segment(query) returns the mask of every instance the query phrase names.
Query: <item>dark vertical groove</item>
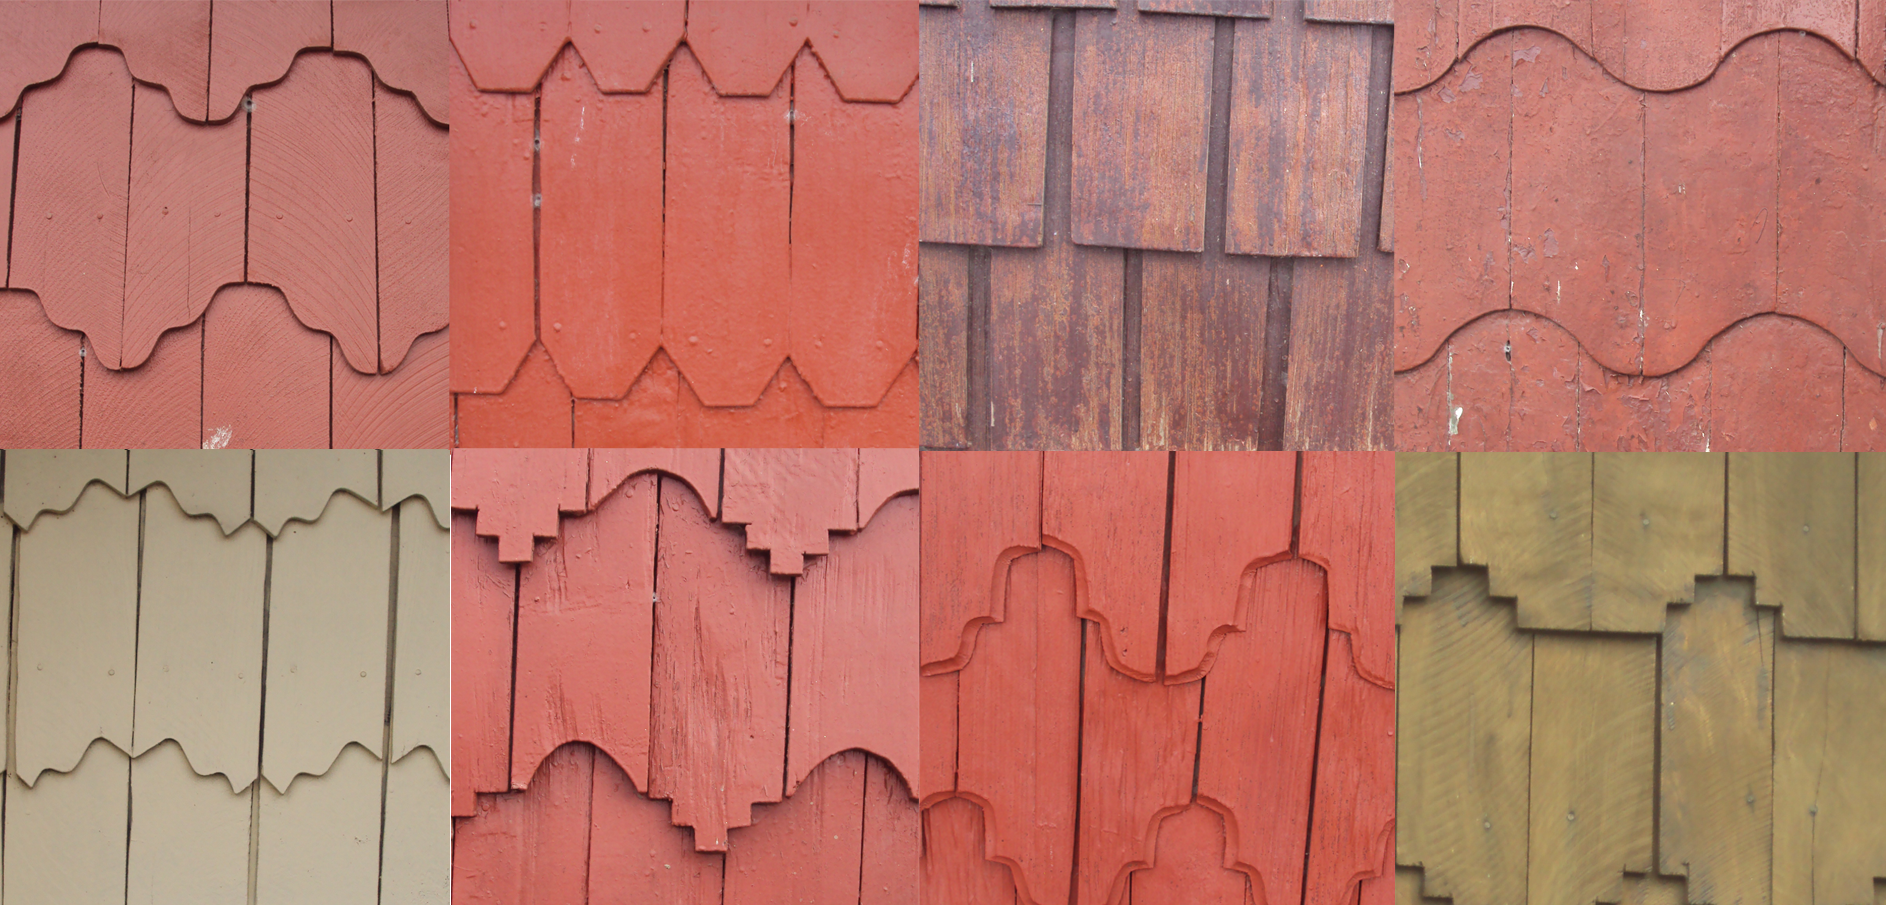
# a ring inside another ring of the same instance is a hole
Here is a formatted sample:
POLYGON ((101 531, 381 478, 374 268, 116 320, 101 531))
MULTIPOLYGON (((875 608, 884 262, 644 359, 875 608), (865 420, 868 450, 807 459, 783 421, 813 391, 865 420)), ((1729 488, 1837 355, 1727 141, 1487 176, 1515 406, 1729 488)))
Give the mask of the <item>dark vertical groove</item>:
POLYGON ((259 855, 259 815, 262 782, 267 781, 262 772, 266 739, 268 662, 270 628, 273 551, 274 538, 265 535, 265 563, 263 587, 262 654, 260 669, 258 723, 257 774, 251 785, 251 808, 248 889, 248 905, 256 905, 259 855))
MULTIPOLYGON (((1321 778, 1320 763, 1321 730, 1327 702, 1327 676, 1331 633, 1325 623, 1323 655, 1319 663, 1319 684, 1317 716, 1311 763, 1311 787, 1305 825, 1313 835, 1316 827, 1316 789, 1321 778)), ((1314 849, 1306 845, 1300 883, 1302 902, 1307 905, 1310 893, 1308 883, 1310 859, 1314 849)))
POLYGON ((1048 107, 1046 113, 1046 148, 1044 208, 1043 213, 1044 245, 1065 241, 1071 218, 1071 183, 1072 121, 1075 43, 1075 11, 1058 9, 1053 15, 1048 107))
MULTIPOLYGON (((1074 844, 1070 859, 1071 867, 1070 874, 1069 905, 1079 905, 1077 897, 1080 889, 1081 861, 1080 834, 1083 795, 1079 793, 1085 786, 1084 780, 1086 677, 1086 667, 1088 663, 1088 621, 1080 619, 1081 643, 1079 670, 1079 695, 1077 711, 1077 745, 1076 796, 1074 804, 1074 844)), ((957 729, 960 737, 960 721, 957 729)), ((1102 669, 1108 668, 1103 664, 1102 669)))
POLYGON ((1203 254, 1208 258, 1223 257, 1227 210, 1230 103, 1234 71, 1235 21, 1222 17, 1215 20, 1213 52, 1211 109, 1209 122, 1206 209, 1203 254))
MULTIPOLYGON (((1365 147, 1358 254, 1364 256, 1380 254, 1376 249, 1379 244, 1383 205, 1389 201, 1386 197, 1385 179, 1389 148, 1388 121, 1391 86, 1392 30, 1385 26, 1370 26, 1372 39, 1368 102, 1369 106, 1365 147)), ((1389 300, 1385 291, 1380 302, 1386 313, 1389 300)))
POLYGON ((1271 261, 1265 324, 1262 389, 1258 417, 1258 444, 1260 449, 1278 450, 1283 448, 1286 415, 1287 361, 1290 332, 1292 285, 1295 259, 1274 257, 1271 261))
POLYGON ((1129 248, 1125 253, 1123 300, 1121 381, 1121 409, 1122 423, 1121 448, 1130 450, 1141 448, 1141 353, 1142 269, 1144 252, 1129 248))
MULTIPOLYGON (((141 626, 142 582, 144 561, 148 498, 146 493, 138 492, 139 515, 138 526, 136 578, 134 600, 134 626, 141 626)), ((127 770, 126 863, 130 863, 130 853, 135 813, 135 799, 132 775, 132 760, 127 751, 127 770)), ((141 649, 141 630, 134 633, 134 653, 132 669, 132 701, 137 701, 138 662, 141 649)), ((131 715, 131 738, 135 749, 137 709, 134 705, 131 715)), ((124 894, 129 902, 129 875, 127 871, 123 885, 124 894)), ((127 475, 129 469, 127 456, 127 475)))
POLYGON ((383 339, 381 323, 383 319, 380 250, 381 228, 379 217, 378 127, 377 108, 379 83, 377 75, 370 80, 370 113, 372 117, 373 175, 373 189, 374 209, 373 213, 375 272, 375 306, 376 310, 375 331, 376 338, 375 359, 377 373, 386 373, 385 363, 382 357, 383 339))
POLYGON ((1167 471, 1167 481, 1165 492, 1163 545, 1161 563, 1161 578, 1157 638, 1155 675, 1160 680, 1167 678, 1166 653, 1168 630, 1169 592, 1171 567, 1174 489, 1176 481, 1176 452, 1168 452, 1167 471))
MULTIPOLYGON (((784 750, 790 751, 791 731, 792 682, 794 663, 792 639, 796 614, 796 600, 797 580, 788 579, 788 630, 786 638, 786 679, 785 716, 783 731, 784 750)), ((782 757, 781 801, 783 801, 790 783, 790 757, 782 757)))
POLYGON ((386 804, 390 769, 394 756, 391 731, 394 713, 394 692, 398 665, 396 655, 398 598, 401 534, 400 506, 394 506, 387 512, 390 517, 389 574, 383 721, 383 734, 381 754, 382 769, 379 862, 380 869, 376 884, 376 901, 382 897, 385 870, 386 804))
MULTIPOLYGON (((516 700, 518 623, 520 612, 519 600, 521 596, 521 566, 509 565, 513 572, 512 623, 512 636, 510 650, 510 702, 509 713, 515 715, 517 711, 516 700)), ((508 783, 514 763, 514 732, 506 732, 507 759, 506 774, 508 783)))
POLYGON ((968 339, 965 364, 968 381, 965 415, 967 421, 965 437, 971 449, 991 449, 993 415, 991 389, 992 370, 990 356, 991 248, 976 246, 969 249, 968 266, 968 300, 967 325, 968 339))
POLYGON ((541 217, 542 193, 541 170, 542 145, 541 126, 541 91, 533 96, 532 191, 533 262, 533 337, 540 335, 541 306, 541 234, 542 230, 541 217))
POLYGON ((19 165, 19 153, 23 123, 23 114, 24 106, 23 102, 16 104, 13 114, 14 126, 12 165, 8 174, 9 216, 5 226, 6 232, 5 260, 0 262, 5 267, 0 272, 6 274, 6 279, 0 286, 10 286, 10 265, 13 236, 13 222, 18 212, 17 197, 17 181, 19 165))

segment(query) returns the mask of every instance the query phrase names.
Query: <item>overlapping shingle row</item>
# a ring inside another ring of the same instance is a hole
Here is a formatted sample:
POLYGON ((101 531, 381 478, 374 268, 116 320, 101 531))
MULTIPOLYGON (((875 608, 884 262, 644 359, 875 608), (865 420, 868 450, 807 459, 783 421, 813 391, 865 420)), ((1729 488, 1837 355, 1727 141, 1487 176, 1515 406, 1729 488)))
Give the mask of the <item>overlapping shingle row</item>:
POLYGON ((453 369, 459 445, 910 445, 915 437, 916 15, 908 4, 844 2, 464 3, 452 6, 454 103, 460 128, 454 143, 454 309, 463 343, 453 369))
POLYGON ((0 569, 10 611, 0 630, 14 659, 0 741, 9 752, 0 853, 0 893, 9 901, 243 902, 252 894, 273 900, 440 901, 448 894, 450 852, 443 811, 449 800, 446 463, 443 451, 9 451, 5 453, 0 569))
POLYGON ((14 47, 0 57, 0 138, 11 189, 0 208, 9 228, 0 313, 5 322, 0 434, 13 444, 43 446, 441 446, 447 433, 446 154, 443 3, 306 3, 277 5, 169 1, 152 3, 18 3, 0 11, 14 47))
POLYGON ((761 888, 822 901, 909 902, 916 898, 917 805, 908 789, 917 764, 917 460, 909 450, 577 450, 460 450, 454 467, 454 704, 456 840, 454 902, 582 901, 593 890, 629 889, 689 901, 751 901, 761 888))
POLYGON ((959 448, 1374 448, 1388 445, 1386 341, 1392 214, 1385 161, 1390 40, 1385 3, 1071 3, 963 1, 923 9, 922 217, 925 446, 959 448))
POLYGON ((1182 902, 1390 902, 1393 813, 1393 612, 1388 608, 1391 486, 1388 454, 1307 454, 1281 453, 930 453, 923 457, 922 770, 918 791, 925 808, 924 876, 926 901, 1165 905, 1182 902))

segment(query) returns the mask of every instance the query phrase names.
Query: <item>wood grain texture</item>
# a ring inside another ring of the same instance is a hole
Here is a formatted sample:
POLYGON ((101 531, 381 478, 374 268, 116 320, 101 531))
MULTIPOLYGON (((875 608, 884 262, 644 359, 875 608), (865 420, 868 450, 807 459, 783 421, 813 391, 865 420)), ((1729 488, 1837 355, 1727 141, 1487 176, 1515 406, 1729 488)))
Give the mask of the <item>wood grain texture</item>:
POLYGON ((133 100, 122 313, 123 344, 116 367, 136 367, 145 363, 165 332, 198 320, 220 286, 244 280, 248 124, 245 118, 214 126, 200 126, 180 118, 156 89, 139 83, 133 100))
POLYGON ((286 80, 254 93, 250 130, 249 203, 249 280, 279 287, 302 324, 333 335, 351 367, 363 373, 380 372, 375 262, 374 103, 371 69, 363 60, 315 55, 302 58, 286 80))
POLYGON ((1226 633, 1256 630, 1249 577, 1255 568, 1288 555, 1293 542, 1297 478, 1296 455, 1289 453, 1230 454, 1181 452, 1172 462, 1171 535, 1164 620, 1164 669, 1166 682, 1190 681, 1211 669, 1226 633))
POLYGON ((256 777, 261 719, 265 581, 269 554, 266 535, 257 527, 245 526, 226 538, 215 520, 185 516, 167 490, 155 487, 145 493, 137 606, 135 720, 129 753, 140 757, 167 739, 178 743, 190 769, 200 776, 224 775, 230 794, 246 790, 256 777))
POLYGON ((918 614, 918 499, 902 495, 889 503, 869 530, 833 539, 830 555, 811 562, 794 586, 791 642, 793 653, 786 769, 789 796, 821 765, 848 749, 872 752, 914 783, 919 774, 918 614))
POLYGON ((452 891, 453 905, 494 905, 529 902, 585 902, 589 882, 588 859, 592 835, 591 807, 594 748, 573 744, 558 750, 545 760, 530 792, 479 796, 471 819, 455 822, 452 891))
POLYGON ((1118 902, 1125 889, 1129 870, 1153 862, 1154 829, 1160 818, 1185 806, 1193 792, 1185 766, 1196 761, 1202 682, 1173 685, 1131 679, 1111 668, 1103 649, 1102 624, 1084 623, 1086 638, 1082 688, 1079 839, 1081 866, 1076 888, 1081 902, 1118 902))
POLYGON ((746 554, 738 533, 711 522, 689 496, 676 490, 663 492, 658 540, 656 584, 664 592, 655 612, 648 794, 673 801, 673 823, 693 827, 697 851, 727 851, 729 828, 751 825, 751 804, 781 800, 787 702, 787 673, 791 592, 789 582, 770 575, 746 554))
MULTIPOLYGON (((225 120, 238 113, 241 102, 252 87, 279 81, 288 71, 298 51, 304 48, 324 48, 333 44, 335 11, 331 3, 306 0, 290 0, 265 4, 237 3, 211 3, 207 32, 207 108, 187 111, 179 103, 178 111, 192 119, 225 120)), ((362 53, 383 67, 391 54, 362 53)))
MULTIPOLYGON (((788 332, 794 365, 824 405, 869 406, 878 404, 884 392, 917 351, 918 223, 917 147, 912 138, 918 130, 918 99, 906 97, 894 104, 847 103, 807 50, 802 52, 792 74, 792 187, 788 332)), ((824 6, 896 7, 891 4, 832 3, 824 6)))
POLYGON ((1722 574, 1726 463, 1720 454, 1671 453, 1652 456, 1631 456, 1621 453, 1599 453, 1594 456, 1592 479, 1592 630, 1661 633, 1666 604, 1694 600, 1696 576, 1722 574))
MULTIPOLYGON (((11 447, 77 448, 81 441, 80 414, 84 337, 59 329, 47 317, 33 292, 0 291, 0 441, 11 447)), ((5 139, 4 129, 0 129, 0 141, 5 139)))
POLYGON ((388 4, 365 0, 340 0, 332 5, 333 46, 336 52, 355 53, 373 61, 376 77, 387 86, 413 95, 431 120, 443 124, 449 120, 447 60, 453 56, 448 29, 447 4, 441 0, 422 0, 406 4, 388 4))
POLYGON ((377 505, 379 483, 378 458, 374 450, 259 450, 255 457, 255 492, 253 498, 254 518, 264 529, 277 536, 289 521, 316 522, 332 503, 331 499, 338 491, 348 491, 359 501, 377 505))
POLYGON ((841 96, 850 101, 898 102, 906 98, 917 77, 919 20, 916 4, 882 0, 867 3, 814 0, 808 4, 807 38, 841 96))
POLYGON ((1386 689, 1394 686, 1394 630, 1389 602, 1393 595, 1393 539, 1387 524, 1393 516, 1394 482, 1391 453, 1304 453, 1300 485, 1298 555, 1323 567, 1328 581, 1328 628, 1350 635, 1355 670, 1367 680, 1386 689))
POLYGON ((1324 655, 1326 598, 1321 570, 1305 561, 1289 560, 1258 568, 1250 581, 1252 610, 1250 626, 1228 634, 1204 685, 1196 795, 1224 817, 1225 844, 1222 865, 1246 872, 1261 902, 1302 900, 1309 838, 1324 655))
POLYGON ((919 36, 921 80, 919 130, 921 153, 921 236, 924 241, 1034 248, 1042 245, 1051 26, 1051 13, 1035 11, 994 11, 978 0, 966 0, 959 9, 921 8, 919 36))
POLYGON ((754 823, 726 854, 726 895, 731 901, 769 903, 859 901, 861 877, 866 755, 860 752, 845 752, 821 763, 792 794, 781 803, 757 807, 754 823))
POLYGON ((1484 578, 1467 569, 1435 573, 1432 592, 1424 603, 1404 606, 1398 683, 1397 864, 1424 868, 1420 891, 1427 897, 1483 902, 1526 901, 1528 814, 1526 804, 1531 746, 1533 637, 1518 632, 1513 611, 1489 598, 1484 578), (1469 778, 1458 765, 1470 762, 1478 766, 1469 778))
MULTIPOLYGON (((389 519, 351 495, 340 494, 317 522, 283 526, 273 545, 269 585, 269 617, 264 713, 276 715, 264 726, 262 771, 278 796, 302 773, 333 780, 333 794, 351 802, 362 756, 381 756, 387 688, 387 636, 391 551, 389 519), (351 757, 342 750, 352 743, 363 749, 351 757)), ((263 803, 265 824, 271 793, 265 790, 263 803)), ((378 790, 371 796, 377 813, 378 790)))
POLYGON ((1123 400, 1129 406, 1137 404, 1140 415, 1140 440, 1142 447, 1196 450, 1253 448, 1260 440, 1264 383, 1263 362, 1272 261, 1262 258, 1223 255, 1209 250, 1201 256, 1153 253, 1142 256, 1140 294, 1139 398, 1123 400))
POLYGON ((495 546, 475 536, 475 517, 455 512, 452 527, 452 722, 452 816, 469 818, 478 812, 476 792, 505 792, 509 787, 517 572, 499 561, 495 546))
POLYGON ((648 788, 650 674, 647 669, 654 618, 658 475, 635 476, 588 514, 566 521, 560 539, 519 569, 515 686, 512 700, 511 789, 527 789, 541 761, 566 742, 587 741, 615 760, 641 790, 648 788))
POLYGON ((452 355, 448 329, 416 338, 396 370, 382 375, 363 375, 346 366, 337 347, 332 354, 333 447, 337 448, 445 448, 451 445, 452 425, 449 385, 452 355))
POLYGON ((1774 732, 1771 670, 1775 655, 1774 616, 1754 608, 1752 588, 1745 582, 1718 580, 1698 584, 1696 603, 1671 615, 1662 646, 1660 692, 1665 702, 1660 717, 1658 872, 1687 878, 1692 897, 1751 903, 1770 902, 1774 732))
POLYGON ((1271 0, 1139 0, 1139 7, 1141 11, 1232 17, 1257 18, 1268 18, 1271 14, 1272 5, 1271 0))
POLYGON ((380 901, 398 901, 426 905, 443 905, 450 901, 452 868, 452 820, 448 817, 450 784, 438 760, 428 748, 418 754, 401 759, 387 767, 384 798, 384 824, 380 862, 380 901))
POLYGON ((1134 872, 1129 878, 1126 899, 1152 905, 1175 905, 1184 901, 1201 905, 1244 905, 1251 900, 1251 885, 1248 877, 1223 868, 1218 862, 1228 843, 1226 825, 1209 808, 1194 805, 1162 821, 1158 829, 1156 860, 1150 868, 1134 872))
POLYGON ((97 355, 84 356, 84 410, 82 439, 88 447, 112 447, 196 449, 204 444, 197 434, 201 422, 203 341, 201 323, 166 334, 159 347, 137 369, 114 371, 104 367, 97 355))
POLYGON ((373 86, 375 216, 377 257, 378 371, 387 374, 403 366, 417 337, 446 328, 449 315, 449 144, 446 130, 431 123, 417 104, 376 81, 373 86))
POLYGON ((1528 901, 1544 904, 1614 900, 1622 894, 1622 871, 1651 872, 1656 766, 1658 648, 1651 638, 1583 637, 1541 634, 1534 639, 1533 705, 1537 713, 1553 716, 1534 722, 1531 766, 1528 901))
POLYGON ((1754 576, 1755 605, 1780 609, 1779 629, 1788 637, 1851 638, 1855 636, 1855 461, 1852 455, 1829 453, 1804 454, 1738 453, 1728 457, 1728 574, 1754 576))
MULTIPOLYGON (((557 52, 570 35, 570 4, 565 0, 530 0, 524 3, 507 0, 463 0, 452 7, 449 18, 454 53, 478 89, 487 92, 531 92, 538 84, 557 52)), ((453 120, 462 122, 454 112, 453 120)))
POLYGON ((1886 456, 1879 453, 1862 453, 1857 456, 1856 487, 1856 561, 1858 566, 1856 596, 1856 637, 1862 640, 1886 641, 1886 456))
MULTIPOLYGON (((499 392, 509 385, 533 342, 535 331, 535 243, 532 208, 536 103, 529 95, 487 94, 474 87, 455 53, 450 63, 451 109, 456 128, 450 133, 450 171, 459 175, 450 181, 450 321, 458 326, 461 350, 451 370, 453 392, 499 392)), ((469 17, 455 17, 455 41, 458 20, 478 17, 481 7, 531 9, 528 5, 465 3, 469 17)))
POLYGON ((1015 556, 1041 549, 1041 454, 1037 452, 923 452, 922 457, 922 534, 924 545, 920 565, 920 661, 926 675, 964 666, 975 649, 978 625, 1003 619, 1007 568, 1015 556))
POLYGON ((924 843, 921 867, 923 901, 960 903, 964 905, 1017 905, 1016 891, 1008 866, 981 857, 984 847, 984 812, 967 798, 947 798, 923 810, 924 843))
POLYGON ((98 7, 88 4, 44 3, 19 3, 4 7, 4 26, 0 28, 6 43, 0 46, 0 95, 0 103, 6 111, 14 110, 24 88, 30 84, 51 80, 60 75, 73 48, 95 40, 98 32, 98 7))
POLYGON ((82 753, 86 763, 69 773, 51 773, 30 789, 17 775, 7 774, 5 826, 8 843, 0 873, 0 894, 12 901, 73 903, 77 905, 107 905, 125 897, 129 778, 129 765, 122 751, 102 741, 82 753))
POLYGON ((1886 787, 1876 772, 1856 767, 1870 761, 1886 738, 1886 724, 1876 703, 1886 691, 1886 649, 1868 647, 1778 643, 1774 693, 1774 896, 1777 901, 1826 902, 1864 902, 1886 862, 1875 818, 1886 802, 1886 787))
POLYGON ((1392 4, 1386 0, 1304 0, 1305 19, 1312 21, 1347 22, 1382 24, 1394 24, 1392 4))
POLYGON ((862 825, 862 862, 860 872, 860 905, 894 905, 915 900, 920 894, 919 865, 921 842, 920 816, 909 787, 897 773, 880 760, 867 758, 862 825))
POLYGON ((968 365, 969 325, 968 249, 926 243, 919 247, 919 335, 924 362, 920 370, 922 446, 926 448, 965 448, 970 445, 968 427, 968 396, 971 379, 968 365))
POLYGON ((1308 450, 1383 450, 1392 446, 1390 383, 1391 370, 1389 305, 1392 262, 1390 256, 1362 247, 1353 261, 1309 260, 1297 262, 1292 271, 1291 326, 1285 382, 1284 446, 1308 450))
POLYGON ((857 452, 853 450, 772 450, 728 449, 724 456, 721 519, 730 525, 745 524, 745 549, 769 552, 769 570, 776 575, 801 575, 808 555, 823 555, 830 550, 830 532, 857 529, 857 452))
POLYGON ((1426 597, 1431 589, 1431 570, 1436 567, 1451 567, 1458 563, 1458 500, 1459 460, 1457 456, 1440 453, 1397 453, 1395 457, 1396 473, 1396 532, 1397 606, 1398 624, 1402 597, 1426 597))
POLYGON ((258 793, 253 881, 258 901, 370 905, 378 900, 382 817, 382 766, 375 757, 359 745, 347 745, 324 774, 301 779, 291 792, 284 793, 265 783, 258 793))
POLYGON ((330 337, 301 325, 280 291, 267 286, 235 285, 220 290, 204 318, 202 348, 203 371, 202 404, 203 443, 238 447, 298 449, 329 447, 331 438, 330 337))
POLYGON ((1319 729, 1315 798, 1312 814, 1324 815, 1311 828, 1305 880, 1306 902, 1378 905, 1384 897, 1385 875, 1393 870, 1393 835, 1396 818, 1393 780, 1395 705, 1393 692, 1364 671, 1353 635, 1332 630, 1329 636, 1319 729))
POLYGON ((648 92, 685 31, 686 4, 677 0, 661 0, 653 3, 619 4, 570 4, 570 37, 600 86, 608 92, 648 92))
POLYGON ((962 670, 959 705, 957 790, 981 806, 987 839, 975 852, 1010 869, 1018 902, 1057 903, 1070 900, 1080 791, 1083 622, 1074 613, 1074 564, 1064 553, 1048 550, 1016 559, 1007 571, 1007 612, 1002 622, 984 629, 977 653, 962 670))
MULTIPOLYGON (((168 741, 129 762, 130 813, 124 898, 145 902, 202 902, 208 905, 241 905, 247 901, 252 801, 250 790, 232 791, 220 776, 197 776, 180 746, 168 741)), ((253 777, 254 756, 251 752, 249 774, 253 777)))
POLYGON ((999 448, 1110 449, 1120 443, 1122 402, 1121 377, 1123 254, 1117 250, 1077 246, 1057 239, 1038 251, 995 250, 991 260, 991 299, 990 303, 992 443, 999 448))
POLYGON ((17 131, 16 172, 28 175, 15 186, 13 205, 14 229, 8 279, 10 286, 33 289, 52 323, 85 333, 89 350, 113 368, 121 361, 122 329, 131 133, 121 125, 132 122, 132 82, 118 56, 100 48, 76 52, 58 82, 21 100, 17 131), (26 126, 29 118, 43 126, 26 126))
POLYGON ((1488 566, 1489 595, 1517 599, 1518 624, 1524 628, 1589 629, 1592 621, 1592 460, 1588 454, 1498 454, 1467 456, 1460 461, 1460 562, 1488 566))
MULTIPOLYGON (((402 762, 414 748, 428 748, 437 764, 450 764, 451 639, 449 633, 451 609, 449 531, 433 523, 425 500, 413 497, 399 504, 399 534, 393 693, 389 714, 391 748, 387 756, 388 762, 402 762)), ((412 790, 421 802, 428 799, 427 785, 414 777, 412 790)), ((442 455, 437 469, 443 475, 446 465, 442 455)))
POLYGON ((1079 15, 1075 20, 1071 217, 1069 235, 1079 244, 1195 252, 1204 248, 1209 119, 1211 114, 1213 24, 1209 18, 1142 16, 1128 7, 1109 16, 1079 15))
POLYGON ((690 54, 678 53, 668 72, 662 344, 707 405, 752 405, 787 354, 792 190, 791 105, 790 84, 782 81, 759 98, 720 98, 690 54))
POLYGON ((1231 253, 1281 256, 1354 257, 1358 252, 1362 170, 1369 109, 1370 34, 1364 29, 1301 22, 1301 5, 1285 3, 1272 20, 1239 20, 1236 26, 1227 199, 1226 250, 1231 253))
POLYGON ((98 42, 121 49, 125 66, 139 81, 164 86, 175 109, 191 119, 205 118, 207 85, 209 81, 211 0, 165 0, 153 3, 106 0, 100 3, 98 42))
POLYGON ((661 343, 663 303, 663 119, 665 100, 661 93, 602 94, 573 50, 559 56, 544 84, 540 102, 541 154, 539 164, 543 199, 539 245, 540 335, 567 387, 578 397, 613 398, 623 397, 661 343))
POLYGON ((571 450, 538 450, 498 451, 476 450, 455 455, 451 506, 456 510, 477 509, 477 535, 497 538, 499 562, 522 562, 531 560, 534 540, 558 537, 561 516, 580 513, 589 509, 586 487, 589 472, 587 452, 571 450))
MULTIPOLYGON (((15 680, 12 705, 13 773, 30 784, 36 784, 43 771, 74 771, 93 739, 105 739, 120 752, 130 750, 137 641, 139 500, 119 498, 107 487, 87 487, 71 511, 41 517, 19 536, 14 596, 15 680)), ((10 472, 22 457, 16 451, 6 457, 10 472)))
POLYGON ((1172 454, 1147 452, 1100 456, 1051 451, 1044 456, 1041 508, 1042 539, 1074 558, 1077 614, 1098 621, 1107 663, 1129 676, 1146 682, 1159 678, 1162 582, 1169 512, 1168 495, 1172 454))
MULTIPOLYGON (((725 855, 695 852, 685 835, 669 824, 669 807, 638 793, 625 772, 608 758, 598 758, 590 808, 588 902, 631 902, 638 896, 684 905, 721 905, 725 855)), ((567 810, 574 802, 563 802, 567 810)))

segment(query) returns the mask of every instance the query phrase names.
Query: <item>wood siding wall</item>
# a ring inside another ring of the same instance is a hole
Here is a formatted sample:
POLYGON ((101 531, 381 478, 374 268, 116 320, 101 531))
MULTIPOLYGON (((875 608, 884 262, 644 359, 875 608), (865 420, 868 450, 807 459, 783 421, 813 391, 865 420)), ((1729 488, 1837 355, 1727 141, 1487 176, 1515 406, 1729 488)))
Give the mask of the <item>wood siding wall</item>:
POLYGON ((460 450, 454 462, 454 739, 456 756, 454 902, 511 905, 624 901, 720 903, 807 901, 900 905, 917 901, 917 809, 909 786, 917 771, 917 455, 911 450, 460 450))
POLYGON ((0 858, 0 898, 11 905, 241 905, 252 902, 425 905, 446 901, 449 881, 447 706, 447 465, 444 452, 376 451, 14 451, 0 460, 4 489, 0 567, 8 603, 9 696, 0 739, 7 751, 0 858))
POLYGON ((1443 899, 1462 905, 1617 902, 1865 905, 1886 894, 1886 776, 1877 765, 1886 741, 1886 462, 1882 454, 1491 454, 1402 454, 1397 461, 1397 566, 1400 596, 1397 900, 1405 905, 1443 899))
POLYGON ((1389 453, 927 453, 923 454, 922 771, 925 905, 1136 905, 1391 902, 1393 662, 1389 518, 1393 489, 1389 453))

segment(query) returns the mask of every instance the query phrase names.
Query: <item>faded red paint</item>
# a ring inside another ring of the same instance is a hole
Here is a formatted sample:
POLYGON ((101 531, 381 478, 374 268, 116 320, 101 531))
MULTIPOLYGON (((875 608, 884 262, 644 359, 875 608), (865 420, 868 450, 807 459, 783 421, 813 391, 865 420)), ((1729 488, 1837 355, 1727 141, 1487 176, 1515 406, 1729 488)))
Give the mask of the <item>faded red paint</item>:
POLYGON ((1382 903, 1392 894, 1393 760, 1392 460, 1387 454, 1163 453, 938 453, 924 453, 925 547, 922 799, 926 805, 925 892, 928 901, 1161 905, 1210 899, 1382 903), (1185 658, 1155 657, 1144 679, 1119 668, 1134 653, 1132 632, 1185 636, 1185 658), (1202 600, 1179 633, 1172 630, 1180 570, 1196 574, 1184 594, 1202 600), (1259 522, 1251 529, 1214 533, 1213 526, 1239 517, 1259 522), (990 531, 1008 522, 1030 527, 1039 516, 1039 548, 1025 530, 990 531), (1093 618, 1106 593, 1107 622, 1093 618), (993 600, 980 598, 993 579, 993 600))
POLYGON ((916 11, 913 3, 799 3, 503 4, 467 2, 453 7, 454 103, 465 108, 453 154, 455 172, 486 174, 462 190, 454 180, 454 299, 464 366, 454 369, 458 445, 807 446, 916 444, 916 237, 916 11), (541 210, 528 208, 533 170, 540 175, 541 210), (529 147, 534 124, 542 127, 542 150, 529 147))

